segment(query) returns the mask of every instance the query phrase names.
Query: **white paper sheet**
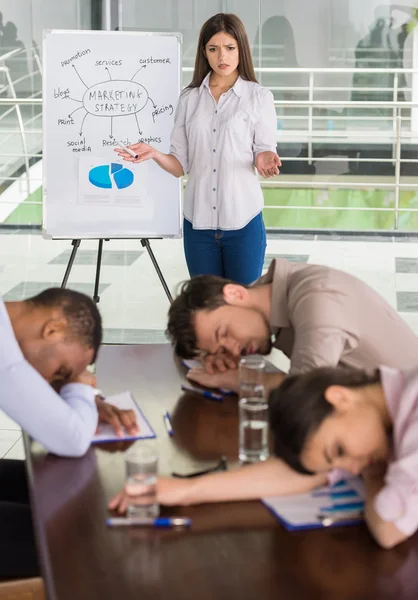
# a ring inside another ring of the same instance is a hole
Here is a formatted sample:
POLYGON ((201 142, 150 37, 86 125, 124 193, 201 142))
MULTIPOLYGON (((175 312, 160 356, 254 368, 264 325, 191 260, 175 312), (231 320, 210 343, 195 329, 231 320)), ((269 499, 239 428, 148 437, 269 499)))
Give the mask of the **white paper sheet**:
MULTIPOLYGON (((354 478, 331 487, 325 486, 309 493, 293 495, 263 498, 262 502, 274 513, 287 529, 291 530, 317 528, 323 526, 318 516, 322 512, 321 508, 332 506, 336 507, 350 503, 361 502, 364 498, 364 487, 360 478, 354 478), (353 493, 352 497, 344 498, 343 495, 346 492, 353 493), (331 497, 331 494, 341 494, 342 497, 331 497)), ((356 511, 343 511, 343 513, 331 513, 330 516, 336 518, 345 516, 344 514, 357 512, 356 511)), ((347 524, 355 523, 362 520, 356 519, 347 520, 347 524)))
POLYGON ((108 396, 105 401, 109 404, 111 404, 122 410, 133 410, 135 413, 139 429, 139 433, 135 436, 131 436, 126 433, 123 437, 117 437, 111 425, 107 424, 100 424, 98 433, 94 436, 92 444, 93 443, 130 440, 139 439, 149 439, 157 437, 155 433, 130 392, 126 391, 112 396, 108 396))

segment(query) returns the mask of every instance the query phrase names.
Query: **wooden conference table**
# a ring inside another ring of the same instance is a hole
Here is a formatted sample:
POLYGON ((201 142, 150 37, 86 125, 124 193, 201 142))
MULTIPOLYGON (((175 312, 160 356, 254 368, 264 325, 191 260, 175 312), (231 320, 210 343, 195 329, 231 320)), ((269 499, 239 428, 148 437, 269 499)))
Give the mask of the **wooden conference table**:
MULTIPOLYGON (((306 600, 411 600, 418 597, 418 536, 390 551, 379 550, 364 526, 288 533, 260 502, 232 503, 165 509, 163 514, 192 516, 194 526, 188 531, 144 529, 106 529, 107 500, 122 487, 124 474, 123 455, 114 444, 102 449, 92 449, 81 459, 61 459, 48 455, 38 446, 25 439, 33 511, 44 578, 49 600, 231 600, 306 600)), ((231 398, 221 404, 193 395, 181 395, 182 370, 175 365, 169 345, 107 346, 101 350, 97 370, 99 385, 109 394, 128 389, 132 391, 156 431, 162 473, 194 471, 216 463, 223 453, 232 464, 237 459, 237 401, 231 398), (163 407, 171 411, 175 436, 170 440, 164 427, 162 416, 163 407)))

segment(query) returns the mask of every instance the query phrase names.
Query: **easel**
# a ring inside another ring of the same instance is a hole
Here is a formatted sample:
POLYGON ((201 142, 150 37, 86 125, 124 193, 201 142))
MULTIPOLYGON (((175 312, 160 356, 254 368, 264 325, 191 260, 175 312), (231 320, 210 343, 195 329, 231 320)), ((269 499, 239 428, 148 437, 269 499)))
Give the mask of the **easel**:
MULTIPOLYGON (((153 252, 148 238, 140 240, 143 247, 146 248, 154 267, 170 303, 172 303, 173 299, 164 277, 153 252)), ((98 250, 96 266, 95 282, 94 286, 93 299, 96 304, 100 302, 99 289, 100 275, 101 267, 103 244, 104 241, 109 241, 109 238, 108 238, 98 240, 98 250)), ((61 286, 61 288, 65 288, 67 284, 75 258, 81 242, 81 239, 72 239, 72 245, 73 247, 71 253, 61 286)))

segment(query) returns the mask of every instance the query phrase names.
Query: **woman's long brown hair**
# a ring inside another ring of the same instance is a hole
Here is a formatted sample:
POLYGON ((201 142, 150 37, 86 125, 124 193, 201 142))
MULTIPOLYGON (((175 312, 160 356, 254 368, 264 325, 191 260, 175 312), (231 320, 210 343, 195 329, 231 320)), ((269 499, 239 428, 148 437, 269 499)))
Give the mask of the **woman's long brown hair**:
POLYGON ((188 87, 193 88, 200 87, 205 77, 211 70, 209 63, 205 55, 205 48, 210 39, 218 33, 224 32, 231 36, 237 41, 239 53, 239 59, 238 72, 242 79, 257 83, 253 65, 248 37, 244 26, 239 17, 233 14, 219 13, 207 20, 202 27, 199 36, 193 77, 191 82, 188 87))

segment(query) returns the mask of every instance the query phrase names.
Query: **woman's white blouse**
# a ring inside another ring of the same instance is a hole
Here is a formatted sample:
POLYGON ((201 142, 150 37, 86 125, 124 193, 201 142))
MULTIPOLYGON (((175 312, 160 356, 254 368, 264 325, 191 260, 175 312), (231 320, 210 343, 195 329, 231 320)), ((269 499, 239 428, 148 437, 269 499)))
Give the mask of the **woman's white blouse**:
POLYGON ((234 230, 242 228, 263 209, 263 195, 254 165, 256 154, 267 150, 276 152, 276 137, 277 123, 273 95, 268 89, 239 77, 233 87, 221 96, 217 105, 210 91, 209 73, 199 88, 185 89, 180 96, 171 137, 170 153, 178 159, 188 177, 184 203, 184 217, 193 224, 194 229, 213 229, 234 230))

